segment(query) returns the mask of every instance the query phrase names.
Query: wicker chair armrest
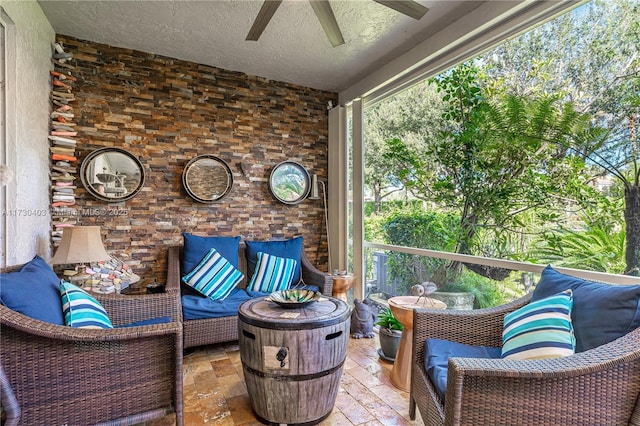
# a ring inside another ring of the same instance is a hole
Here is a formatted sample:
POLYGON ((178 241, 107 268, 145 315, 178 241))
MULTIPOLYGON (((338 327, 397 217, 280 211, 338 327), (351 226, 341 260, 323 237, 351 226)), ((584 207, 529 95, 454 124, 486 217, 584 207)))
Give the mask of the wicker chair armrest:
POLYGON ((95 297, 103 306, 107 312, 112 323, 116 326, 134 322, 167 316, 174 322, 182 322, 181 307, 178 293, 165 293, 138 295, 99 295, 95 297))
POLYGON ((640 396, 640 338, 640 328, 614 341, 597 348, 567 357, 542 360, 519 360, 452 358, 449 362, 445 411, 446 424, 626 424, 640 396), (563 413, 575 413, 579 406, 579 419, 562 417, 563 413), (508 409, 502 413, 504 407, 515 407, 513 411, 508 409), (612 401, 611 407, 601 401, 612 401), (529 418, 517 418, 528 414, 529 418))
POLYGON ((333 277, 329 274, 321 271, 312 264, 303 249, 301 256, 302 279, 305 284, 317 286, 319 287, 323 295, 332 296, 333 277))
POLYGON ((44 337, 50 339, 64 341, 109 342, 121 340, 126 340, 174 334, 178 335, 182 335, 182 324, 179 322, 174 322, 142 326, 122 328, 104 329, 85 329, 77 328, 61 325, 52 324, 37 320, 14 311, 4 306, 0 305, 0 315, 2 327, 8 327, 36 336, 44 337))

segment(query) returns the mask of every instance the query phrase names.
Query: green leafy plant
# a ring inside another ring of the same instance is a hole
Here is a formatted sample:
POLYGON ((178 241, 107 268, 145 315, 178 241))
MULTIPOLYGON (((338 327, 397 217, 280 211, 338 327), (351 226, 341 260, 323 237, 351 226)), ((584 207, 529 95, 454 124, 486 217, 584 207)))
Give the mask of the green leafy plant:
POLYGON ((392 330, 396 330, 403 331, 403 326, 395 317, 392 312, 390 308, 386 308, 381 311, 375 324, 383 328, 386 328, 392 330))
POLYGON ((447 282, 440 287, 437 291, 446 292, 467 292, 475 294, 474 307, 476 309, 487 308, 501 305, 506 303, 507 299, 505 295, 495 283, 488 279, 470 271, 463 270, 461 274, 453 281, 447 282))

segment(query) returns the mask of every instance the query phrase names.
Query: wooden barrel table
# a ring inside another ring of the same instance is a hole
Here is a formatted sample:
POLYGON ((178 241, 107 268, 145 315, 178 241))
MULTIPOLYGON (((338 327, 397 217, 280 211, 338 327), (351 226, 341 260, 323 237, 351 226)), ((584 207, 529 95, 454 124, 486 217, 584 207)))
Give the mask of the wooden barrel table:
POLYGON ((267 299, 254 299, 243 303, 239 309, 239 345, 245 380, 252 408, 258 419, 266 424, 316 424, 326 418, 333 409, 345 360, 350 326, 350 310, 346 302, 330 297, 323 297, 318 301, 301 308, 285 309, 267 299))

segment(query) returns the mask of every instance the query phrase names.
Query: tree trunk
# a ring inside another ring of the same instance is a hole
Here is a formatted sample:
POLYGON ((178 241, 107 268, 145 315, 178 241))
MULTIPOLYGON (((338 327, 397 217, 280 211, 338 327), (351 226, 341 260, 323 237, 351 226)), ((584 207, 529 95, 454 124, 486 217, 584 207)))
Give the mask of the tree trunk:
POLYGON ((625 256, 626 266, 625 275, 640 276, 640 185, 625 185, 625 205, 624 212, 626 232, 626 252, 625 256))
MULTIPOLYGON (((460 225, 462 230, 458 248, 458 253, 463 254, 472 254, 469 246, 469 242, 472 241, 476 233, 476 219, 475 215, 469 215, 467 220, 462 219, 460 225)), ((466 268, 479 275, 493 280, 502 281, 508 277, 512 271, 504 268, 467 263, 462 263, 466 268)))

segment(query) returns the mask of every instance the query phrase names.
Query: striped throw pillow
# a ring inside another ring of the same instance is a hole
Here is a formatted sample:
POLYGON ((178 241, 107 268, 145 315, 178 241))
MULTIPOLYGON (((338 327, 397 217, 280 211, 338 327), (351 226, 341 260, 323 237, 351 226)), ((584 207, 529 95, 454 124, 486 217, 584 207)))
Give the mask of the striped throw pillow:
POLYGON ((224 300, 244 277, 244 275, 221 255, 215 248, 211 248, 197 266, 190 272, 182 278, 182 281, 202 294, 213 300, 224 300))
POLYGON ((262 252, 258 252, 256 267, 254 273, 248 286, 248 290, 269 293, 287 289, 292 282, 296 269, 297 261, 293 259, 280 257, 272 255, 262 252))
POLYGON ((571 319, 571 312, 573 301, 572 291, 568 290, 558 294, 531 303, 517 310, 506 315, 504 319, 502 357, 506 359, 541 359, 567 356, 575 354, 575 339, 571 319))
POLYGON ((66 325, 76 328, 107 329, 111 329, 113 326, 106 312, 100 303, 96 299, 80 288, 68 282, 61 280, 60 287, 61 299, 63 307, 63 314, 66 325))

